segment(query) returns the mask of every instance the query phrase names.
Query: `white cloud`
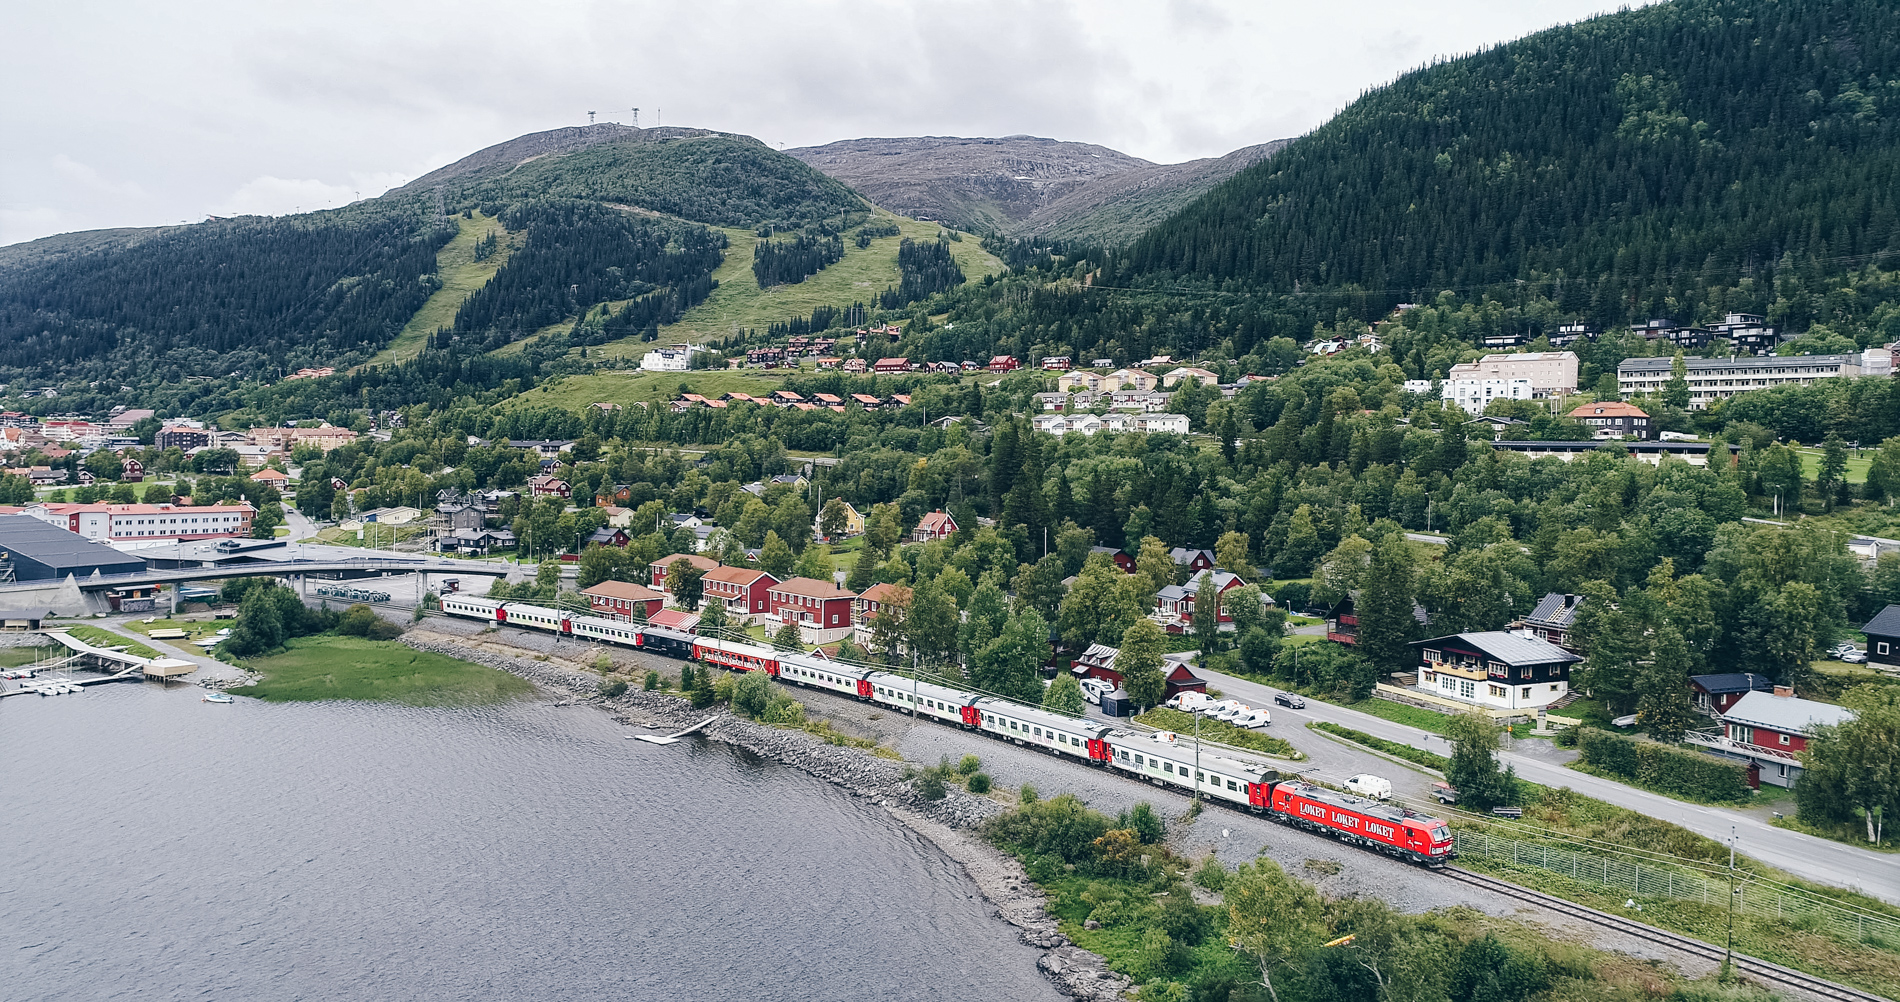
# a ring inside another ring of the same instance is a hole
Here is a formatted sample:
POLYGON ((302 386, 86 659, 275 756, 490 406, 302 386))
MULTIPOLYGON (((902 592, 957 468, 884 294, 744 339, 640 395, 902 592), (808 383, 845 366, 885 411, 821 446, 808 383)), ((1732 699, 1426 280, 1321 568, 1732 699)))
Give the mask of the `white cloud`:
POLYGON ((84 187, 101 194, 141 198, 146 194, 144 189, 136 180, 114 181, 92 166, 80 162, 62 153, 53 158, 52 163, 55 170, 62 176, 84 187))

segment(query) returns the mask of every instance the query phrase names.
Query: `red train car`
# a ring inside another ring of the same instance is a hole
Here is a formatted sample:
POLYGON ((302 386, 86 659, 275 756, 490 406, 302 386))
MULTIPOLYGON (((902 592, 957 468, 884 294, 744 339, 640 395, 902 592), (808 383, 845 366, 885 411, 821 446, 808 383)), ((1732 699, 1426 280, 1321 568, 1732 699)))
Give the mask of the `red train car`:
POLYGON ((781 673, 778 652, 772 649, 748 644, 705 638, 695 639, 692 650, 693 657, 704 663, 742 671, 763 670, 775 677, 781 673))
POLYGON ((1339 839, 1418 862, 1441 866, 1453 857, 1451 832, 1444 821, 1346 794, 1298 782, 1283 782, 1273 786, 1270 807, 1276 817, 1289 823, 1319 831, 1339 839))

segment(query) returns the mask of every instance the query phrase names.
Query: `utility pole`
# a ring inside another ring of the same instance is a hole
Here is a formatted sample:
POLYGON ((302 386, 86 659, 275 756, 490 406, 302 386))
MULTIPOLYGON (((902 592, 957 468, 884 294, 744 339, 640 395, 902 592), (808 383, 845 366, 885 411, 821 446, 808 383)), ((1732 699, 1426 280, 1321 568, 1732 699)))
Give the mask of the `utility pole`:
POLYGON ((1201 747, 1199 737, 1199 729, 1203 711, 1197 709, 1194 713, 1195 777, 1193 800, 1194 808, 1199 809, 1201 798, 1202 773, 1200 759, 1201 747))
POLYGON ((1735 851, 1736 829, 1732 824, 1729 845, 1728 877, 1729 893, 1727 928, 1727 939, 1724 959, 1719 976, 1720 980, 1727 981, 1732 974, 1733 950, 1733 931, 1736 893, 1735 878, 1735 851))

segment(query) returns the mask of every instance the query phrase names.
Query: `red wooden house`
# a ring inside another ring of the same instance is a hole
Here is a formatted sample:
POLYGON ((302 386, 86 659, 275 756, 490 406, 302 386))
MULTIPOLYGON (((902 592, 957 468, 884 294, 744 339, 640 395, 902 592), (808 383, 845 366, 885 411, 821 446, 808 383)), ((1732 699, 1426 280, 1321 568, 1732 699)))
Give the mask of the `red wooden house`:
POLYGON ((731 620, 744 624, 767 614, 769 606, 768 589, 779 583, 778 579, 763 570, 739 567, 720 566, 708 572, 702 579, 704 601, 719 601, 723 603, 731 620))
POLYGON ((583 590, 582 594, 587 596, 594 615, 622 621, 633 621, 635 609, 641 610, 643 619, 660 611, 665 597, 661 593, 637 583, 614 581, 604 581, 583 590))

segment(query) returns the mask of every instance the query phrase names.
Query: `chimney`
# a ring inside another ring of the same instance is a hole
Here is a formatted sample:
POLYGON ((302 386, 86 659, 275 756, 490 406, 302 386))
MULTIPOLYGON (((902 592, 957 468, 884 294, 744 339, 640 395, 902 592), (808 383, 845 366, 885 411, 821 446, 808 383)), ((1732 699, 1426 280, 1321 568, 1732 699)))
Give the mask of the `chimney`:
POLYGON ((1773 689, 1774 696, 1778 698, 1793 698, 1794 692, 1792 686, 1776 685, 1773 689))
POLYGON ((1577 596, 1573 594, 1567 593, 1564 596, 1564 607, 1569 608, 1574 606, 1576 602, 1577 596))

